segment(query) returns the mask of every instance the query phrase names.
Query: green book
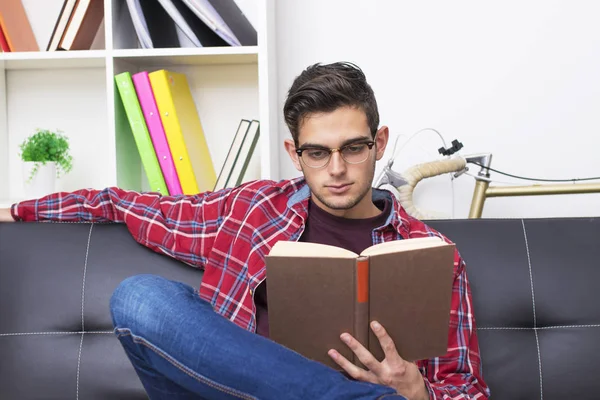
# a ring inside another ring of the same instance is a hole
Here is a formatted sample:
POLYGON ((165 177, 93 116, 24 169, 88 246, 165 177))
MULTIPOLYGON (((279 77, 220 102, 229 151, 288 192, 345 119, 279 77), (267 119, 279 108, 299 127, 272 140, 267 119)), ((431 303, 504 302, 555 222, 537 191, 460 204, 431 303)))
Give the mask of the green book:
POLYGON ((159 192, 164 195, 169 194, 156 154, 145 120, 130 73, 124 72, 115 76, 115 80, 134 139, 150 186, 150 191, 155 192, 159 192))

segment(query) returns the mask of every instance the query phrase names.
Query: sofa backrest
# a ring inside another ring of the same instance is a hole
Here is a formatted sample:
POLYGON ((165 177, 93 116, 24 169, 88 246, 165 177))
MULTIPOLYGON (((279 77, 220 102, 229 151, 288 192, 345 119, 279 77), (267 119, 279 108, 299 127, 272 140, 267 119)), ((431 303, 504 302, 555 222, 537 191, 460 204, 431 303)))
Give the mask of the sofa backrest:
POLYGON ((537 399, 600 399, 596 374, 600 369, 600 304, 598 290, 600 279, 600 218, 561 218, 559 219, 428 221, 429 225, 453 240, 466 262, 472 293, 482 359, 484 379, 489 385, 494 399, 528 400, 537 399))

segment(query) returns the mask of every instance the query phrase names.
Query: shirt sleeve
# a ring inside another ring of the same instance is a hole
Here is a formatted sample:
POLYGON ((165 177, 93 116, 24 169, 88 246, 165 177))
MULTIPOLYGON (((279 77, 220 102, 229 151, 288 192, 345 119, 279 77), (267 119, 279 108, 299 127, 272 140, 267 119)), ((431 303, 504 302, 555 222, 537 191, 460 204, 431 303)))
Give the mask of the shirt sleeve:
POLYGON ((483 379, 480 353, 476 330, 476 325, 472 305, 472 298, 464 262, 456 250, 455 255, 455 276, 452 293, 448 352, 445 356, 423 361, 417 363, 424 377, 431 399, 441 400, 474 399, 487 399, 490 395, 489 389, 483 379))
POLYGON ((109 222, 124 223, 137 242, 157 252, 163 253, 196 267, 203 267, 210 252, 219 226, 230 207, 229 201, 231 189, 188 196, 163 196, 157 193, 141 193, 111 187, 101 190, 92 190, 86 189, 68 193, 56 193, 34 200, 29 200, 11 205, 11 214, 16 221, 98 222, 109 222))

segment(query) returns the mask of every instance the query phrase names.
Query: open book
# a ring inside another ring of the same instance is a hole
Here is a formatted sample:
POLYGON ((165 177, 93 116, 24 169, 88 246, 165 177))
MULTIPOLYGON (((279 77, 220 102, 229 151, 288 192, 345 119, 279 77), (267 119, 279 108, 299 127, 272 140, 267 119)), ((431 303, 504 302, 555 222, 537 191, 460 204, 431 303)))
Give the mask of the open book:
POLYGON ((437 237, 425 237, 387 242, 371 246, 359 255, 347 250, 333 246, 302 242, 279 241, 274 245, 266 259, 270 339, 275 341, 309 358, 339 369, 327 353, 329 349, 335 349, 356 365, 361 365, 353 353, 340 339, 340 333, 348 332, 358 340, 381 362, 385 357, 377 338, 369 327, 370 321, 376 320, 382 324, 393 340, 400 355, 407 361, 412 361, 445 355, 447 351, 455 246, 437 237))

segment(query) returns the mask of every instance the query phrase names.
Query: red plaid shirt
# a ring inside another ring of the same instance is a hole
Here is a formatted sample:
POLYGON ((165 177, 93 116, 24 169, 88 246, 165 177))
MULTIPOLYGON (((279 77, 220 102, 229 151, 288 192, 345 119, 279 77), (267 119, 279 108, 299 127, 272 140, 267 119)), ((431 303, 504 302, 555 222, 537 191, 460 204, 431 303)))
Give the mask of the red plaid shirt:
MULTIPOLYGON (((32 221, 44 220, 106 222, 111 221, 126 224, 136 242, 205 271, 200 288, 200 296, 212 304, 215 311, 247 330, 254 332, 256 327, 255 308, 253 300, 254 289, 266 278, 265 259, 274 243, 280 240, 297 240, 303 231, 308 211, 309 189, 302 178, 275 183, 271 181, 254 181, 235 188, 189 196, 161 196, 155 193, 140 193, 113 188, 101 190, 81 190, 70 193, 59 193, 13 205, 11 211, 15 220, 32 221)), ((424 377, 432 399, 481 399, 489 397, 489 390, 483 379, 472 301, 464 262, 456 251, 454 268, 455 276, 452 301, 448 352, 445 356, 416 362, 424 377)), ((436 235, 449 240, 420 221, 410 217, 392 195, 392 211, 386 225, 373 231, 374 244, 399 239, 436 235)), ((390 194, 374 189, 374 196, 390 194)))

